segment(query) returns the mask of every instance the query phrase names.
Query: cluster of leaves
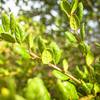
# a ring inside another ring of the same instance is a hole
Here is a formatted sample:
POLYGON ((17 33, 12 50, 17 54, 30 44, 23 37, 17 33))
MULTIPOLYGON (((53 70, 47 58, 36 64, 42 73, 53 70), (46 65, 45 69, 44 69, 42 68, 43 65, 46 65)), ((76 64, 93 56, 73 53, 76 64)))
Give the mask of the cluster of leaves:
MULTIPOLYGON (((76 71, 73 76, 70 72, 69 69, 68 59, 62 57, 63 51, 65 50, 60 49, 56 42, 54 42, 51 38, 45 39, 46 38, 42 36, 44 35, 38 35, 38 34, 34 36, 32 33, 27 34, 11 12, 10 17, 8 16, 4 13, 2 15, 2 24, 0 27, 0 38, 8 42, 13 43, 18 46, 20 46, 20 50, 18 47, 18 49, 23 57, 35 59, 37 59, 40 61, 41 65, 45 64, 53 68, 52 74, 57 78, 56 85, 56 92, 59 97, 59 100, 78 100, 81 96, 83 100, 85 95, 88 98, 94 98, 99 99, 100 97, 98 95, 100 92, 100 83, 98 80, 100 76, 99 72, 100 62, 100 61, 94 63, 94 56, 91 50, 91 48, 85 41, 85 25, 82 21, 83 13, 83 6, 82 2, 78 2, 78 0, 72 0, 72 2, 68 2, 67 0, 61 0, 60 4, 61 8, 69 18, 70 30, 65 32, 64 35, 65 36, 68 43, 75 46, 75 47, 79 49, 82 54, 84 58, 85 62, 83 65, 75 67, 74 71, 76 71), (60 68, 56 65, 59 64, 63 66, 63 68, 60 68), (24 46, 22 45, 26 45, 26 47, 24 46), (22 47, 24 47, 24 51, 23 49, 22 47)), ((5 80, 7 85, 1 89, 1 93, 0 98, 6 100, 15 100, 13 99, 20 100, 50 100, 50 95, 43 82, 43 80, 37 77, 30 79, 27 80, 27 83, 23 90, 23 97, 21 96, 22 94, 18 94, 16 93, 16 89, 17 87, 15 86, 16 82, 15 82, 14 78, 11 77, 5 80)))

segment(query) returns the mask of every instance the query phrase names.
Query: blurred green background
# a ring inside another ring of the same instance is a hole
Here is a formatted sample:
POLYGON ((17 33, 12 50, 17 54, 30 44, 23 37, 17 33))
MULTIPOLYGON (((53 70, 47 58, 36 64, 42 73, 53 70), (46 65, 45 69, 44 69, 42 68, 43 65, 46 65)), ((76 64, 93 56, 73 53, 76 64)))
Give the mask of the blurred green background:
MULTIPOLYGON (((61 0, 0 0, 0 19, 1 19, 1 12, 5 12, 9 15, 11 11, 15 15, 17 19, 24 28, 26 33, 32 34, 34 37, 38 35, 40 35, 49 40, 54 40, 64 52, 63 56, 62 54, 62 59, 67 58, 69 63, 70 69, 71 71, 78 63, 78 65, 82 65, 84 63, 84 59, 80 61, 81 55, 78 49, 76 48, 72 48, 73 46, 68 44, 65 40, 64 33, 65 31, 70 30, 70 26, 69 25, 67 16, 64 14, 59 5, 60 1, 61 0)), ((0 84, 1 94, 5 95, 9 95, 7 88, 14 88, 10 91, 12 91, 12 93, 18 94, 24 96, 25 87, 27 87, 28 88, 26 84, 29 79, 37 76, 42 78, 44 82, 45 85, 50 93, 52 99, 55 100, 60 100, 57 98, 59 98, 56 93, 55 84, 55 79, 52 74, 50 68, 46 67, 40 63, 36 60, 31 59, 27 52, 26 46, 25 44, 23 48, 17 44, 10 44, 4 41, 0 41, 0 84), (12 80, 11 76, 12 77, 14 78, 12 80), (9 85, 12 84, 12 87, 9 85)), ((86 36, 85 40, 87 44, 90 44, 95 57, 96 57, 97 62, 100 55, 100 48, 96 47, 96 42, 100 43, 100 0, 80 0, 78 1, 82 1, 82 2, 84 6, 84 13, 83 22, 85 22, 86 28, 86 36)), ((35 100, 30 98, 27 100, 35 100)), ((0 20, 0 24, 1 24, 1 20, 0 20)), ((61 63, 59 63, 60 67, 61 63)), ((67 0, 70 1, 71 3, 71 0, 67 0)), ((46 91, 48 90, 43 89, 46 91)), ((21 100, 20 99, 17 99, 17 100, 21 100)), ((16 98, 18 98, 17 95, 16 98)), ((0 100, 4 100, 2 99, 0 99, 0 100)), ((22 100, 24 100, 25 99, 21 99, 22 100)), ((35 81, 38 83, 36 80, 35 81)), ((43 99, 46 100, 48 99, 43 99)), ((13 100, 13 96, 12 99, 13 100)))

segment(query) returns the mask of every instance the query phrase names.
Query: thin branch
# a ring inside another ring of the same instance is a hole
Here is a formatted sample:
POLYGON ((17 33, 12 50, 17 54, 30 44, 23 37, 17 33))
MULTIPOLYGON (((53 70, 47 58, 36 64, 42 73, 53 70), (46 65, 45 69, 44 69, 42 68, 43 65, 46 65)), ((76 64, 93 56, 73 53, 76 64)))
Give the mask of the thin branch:
MULTIPOLYGON (((68 72, 66 73, 64 73, 64 74, 74 81, 78 83, 78 84, 82 84, 80 83, 82 82, 73 76, 68 72)), ((53 68, 61 72, 62 72, 64 71, 55 65, 51 63, 49 63, 48 66, 53 68)), ((39 56, 30 51, 29 52, 31 57, 34 58, 41 59, 39 56)))

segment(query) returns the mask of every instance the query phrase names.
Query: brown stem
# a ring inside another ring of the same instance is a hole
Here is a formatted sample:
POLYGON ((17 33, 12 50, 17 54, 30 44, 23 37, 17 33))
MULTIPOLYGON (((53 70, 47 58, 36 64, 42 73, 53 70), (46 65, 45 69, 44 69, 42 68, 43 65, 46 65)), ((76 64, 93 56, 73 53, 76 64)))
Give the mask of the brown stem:
MULTIPOLYGON (((71 79, 79 84, 81 84, 81 81, 76 78, 73 76, 68 72, 63 74, 67 75, 70 79, 71 79)), ((60 68, 55 65, 51 63, 47 64, 50 66, 48 67, 51 67, 61 72, 63 72, 60 68)), ((31 51, 29 52, 32 58, 35 58, 40 59, 40 57, 32 52, 31 51)))

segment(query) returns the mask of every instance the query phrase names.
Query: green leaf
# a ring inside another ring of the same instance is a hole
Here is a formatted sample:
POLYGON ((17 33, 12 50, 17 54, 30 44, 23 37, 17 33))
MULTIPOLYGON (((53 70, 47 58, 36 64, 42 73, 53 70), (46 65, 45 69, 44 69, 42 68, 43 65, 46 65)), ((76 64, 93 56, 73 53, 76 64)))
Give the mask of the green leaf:
POLYGON ((1 33, 0 35, 2 39, 11 43, 15 43, 15 41, 14 36, 13 38, 10 34, 6 33, 1 33))
POLYGON ((58 64, 60 60, 62 52, 58 46, 55 42, 51 42, 50 45, 50 49, 52 52, 53 58, 53 62, 56 64, 58 64))
POLYGON ((81 28, 80 31, 81 39, 84 40, 85 36, 85 24, 83 23, 81 28))
POLYGON ((52 56, 51 52, 45 49, 42 53, 42 60, 43 64, 47 64, 52 61, 52 56))
POLYGON ((14 34, 15 32, 16 24, 16 20, 12 12, 10 15, 10 24, 11 34, 14 34))
POLYGON ((65 82, 61 82, 59 79, 57 82, 57 91, 59 94, 58 93, 60 100, 78 100, 78 95, 76 89, 74 85, 67 81, 65 82))
POLYGON ((29 59, 30 57, 29 53, 27 52, 26 48, 25 48, 18 44, 14 45, 14 50, 17 54, 22 55, 20 56, 24 59, 29 59))
POLYGON ((19 43, 22 43, 24 39, 24 31, 22 27, 20 27, 22 26, 17 23, 16 25, 15 32, 16 41, 19 43))
POLYGON ((2 15, 2 23, 3 27, 6 32, 9 32, 10 28, 10 21, 8 16, 4 13, 2 15))
POLYGON ((77 8, 78 4, 78 0, 74 0, 74 2, 72 6, 71 13, 72 15, 74 13, 77 8))
POLYGON ((68 17, 70 17, 71 9, 71 7, 67 0, 62 0, 60 4, 62 10, 66 13, 68 17))
POLYGON ((82 68, 80 68, 77 66, 76 65, 76 70, 78 73, 80 78, 85 79, 87 80, 88 74, 89 74, 86 66, 82 66, 82 68), (83 72, 82 70, 83 67, 83 72))
POLYGON ((66 31, 65 34, 66 36, 70 43, 71 42, 72 43, 76 43, 77 41, 74 35, 70 32, 66 31))
POLYGON ((87 55, 86 56, 86 64, 89 66, 93 63, 94 59, 94 57, 91 51, 88 51, 87 55))
POLYGON ((86 94, 90 94, 92 90, 93 86, 93 84, 91 83, 86 83, 83 81, 81 81, 82 85, 82 88, 86 94))
POLYGON ((72 15, 70 18, 70 25, 71 29, 75 30, 79 30, 78 29, 80 25, 80 23, 78 17, 76 15, 72 15))
POLYGON ((63 67, 65 74, 67 72, 68 68, 68 63, 66 59, 64 59, 63 62, 63 67))
POLYGON ((31 32, 28 36, 28 40, 29 46, 31 49, 33 46, 33 39, 34 41, 33 34, 31 32))
POLYGON ((46 47, 46 45, 47 41, 45 39, 40 36, 37 37, 37 42, 40 53, 41 51, 41 54, 46 47))
POLYGON ((83 5, 81 1, 78 5, 77 11, 77 15, 81 23, 83 16, 83 5))
POLYGON ((15 95, 15 100, 26 100, 26 99, 19 95, 15 95))
POLYGON ((88 46, 85 42, 81 41, 83 42, 80 42, 78 48, 79 46, 80 51, 84 54, 82 55, 86 55, 89 50, 90 52, 90 49, 89 44, 88 46))
POLYGON ((37 78, 30 79, 27 84, 26 91, 26 95, 25 95, 27 100, 50 100, 50 95, 47 90, 43 82, 40 78, 36 77, 37 78))
POLYGON ((68 80, 69 78, 69 77, 57 70, 53 70, 52 72, 55 77, 61 80, 68 80))
POLYGON ((3 33, 4 31, 4 30, 1 24, 0 27, 0 33, 3 33))
POLYGON ((76 70, 80 76, 78 76, 82 78, 84 74, 77 65, 76 68, 76 70))
POLYGON ((94 85, 94 90, 95 94, 100 93, 100 84, 96 83, 94 85))

